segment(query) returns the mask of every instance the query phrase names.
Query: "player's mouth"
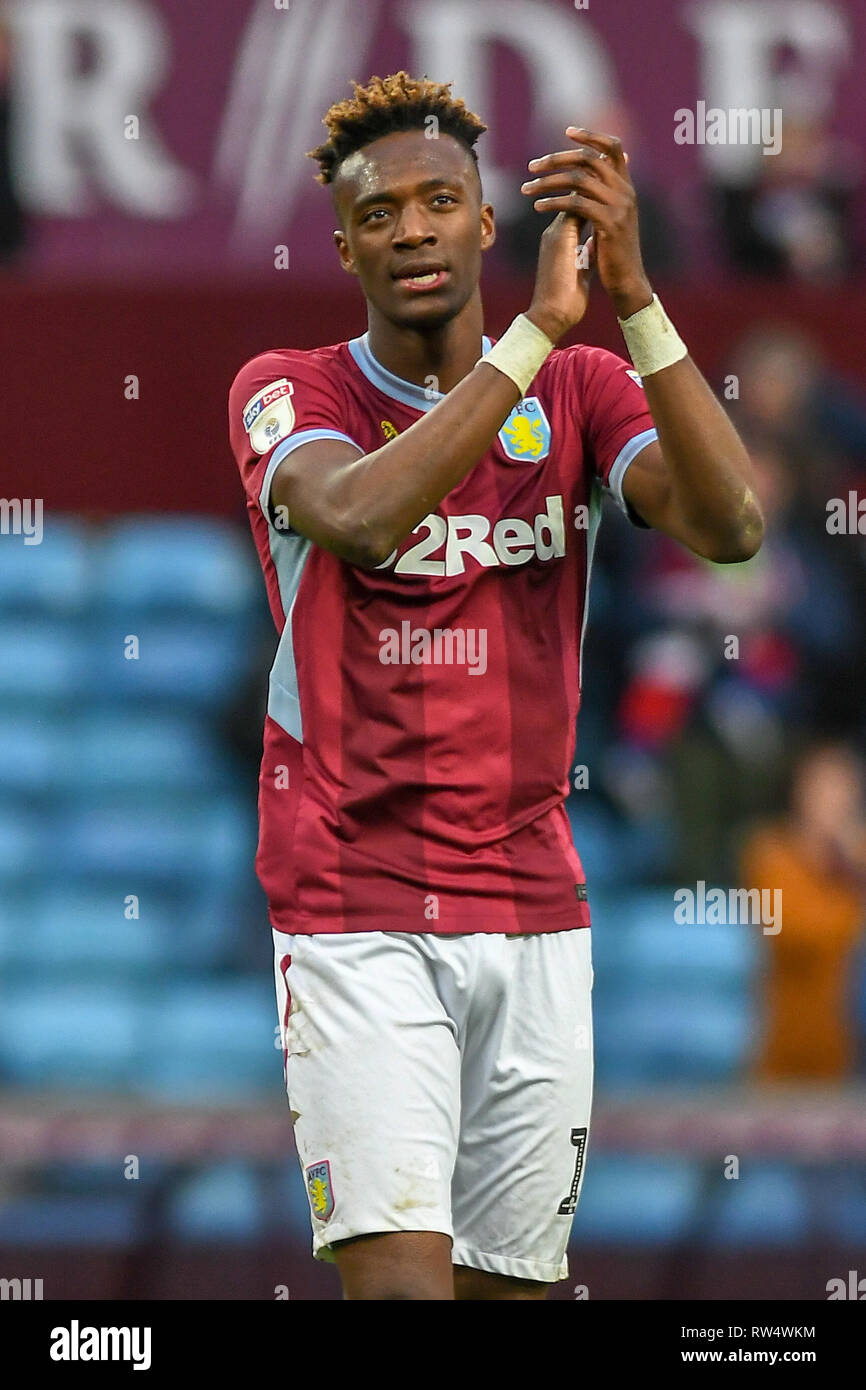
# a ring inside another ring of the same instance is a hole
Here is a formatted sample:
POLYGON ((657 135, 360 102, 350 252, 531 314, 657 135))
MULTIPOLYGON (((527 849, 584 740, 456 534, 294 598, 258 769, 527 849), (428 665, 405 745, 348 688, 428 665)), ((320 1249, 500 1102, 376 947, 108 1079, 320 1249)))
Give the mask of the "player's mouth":
POLYGON ((429 266, 407 267, 393 277, 399 285, 411 293, 423 292, 438 289, 444 285, 449 277, 449 273, 445 267, 433 265, 429 266))

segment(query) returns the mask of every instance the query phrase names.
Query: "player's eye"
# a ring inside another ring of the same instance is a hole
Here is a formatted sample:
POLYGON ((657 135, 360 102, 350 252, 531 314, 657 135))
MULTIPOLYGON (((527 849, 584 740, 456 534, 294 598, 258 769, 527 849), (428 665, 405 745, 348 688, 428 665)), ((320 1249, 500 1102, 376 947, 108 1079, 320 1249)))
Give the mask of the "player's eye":
POLYGON ((365 213, 361 219, 362 224, 374 218, 378 218, 379 213, 383 216, 387 215, 387 209, 383 208, 374 208, 365 213))
POLYGON ((436 203, 443 199, 448 203, 456 203, 457 199, 449 194, 441 193, 434 196, 433 202, 436 203))

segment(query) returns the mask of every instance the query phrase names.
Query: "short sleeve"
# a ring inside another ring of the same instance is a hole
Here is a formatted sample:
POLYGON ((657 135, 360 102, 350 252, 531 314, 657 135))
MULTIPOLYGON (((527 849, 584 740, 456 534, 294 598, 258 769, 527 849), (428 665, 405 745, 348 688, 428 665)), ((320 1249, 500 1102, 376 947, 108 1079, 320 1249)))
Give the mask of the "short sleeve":
POLYGON ((640 525, 645 525, 628 506, 623 495, 623 480, 628 467, 641 450, 659 437, 647 404, 641 379, 630 363, 613 353, 602 348, 584 348, 581 354, 581 402, 583 434, 594 471, 604 487, 630 519, 640 525))
POLYGON ((247 362, 236 375, 229 392, 229 437, 248 500, 260 508, 270 523, 270 488, 274 473, 281 462, 293 449, 319 438, 332 438, 347 442, 362 450, 346 431, 345 410, 341 397, 324 365, 314 360, 314 354, 297 351, 272 351, 261 354, 247 362))

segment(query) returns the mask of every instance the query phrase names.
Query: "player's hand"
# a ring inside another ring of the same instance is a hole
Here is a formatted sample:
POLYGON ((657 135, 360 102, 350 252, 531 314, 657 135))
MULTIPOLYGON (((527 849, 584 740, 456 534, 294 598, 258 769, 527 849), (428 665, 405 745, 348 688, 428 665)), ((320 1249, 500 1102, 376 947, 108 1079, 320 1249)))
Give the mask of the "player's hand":
POLYGON ((527 316, 554 342, 582 319, 587 308, 592 257, 591 239, 587 247, 580 248, 582 222, 574 213, 560 212, 545 230, 541 238, 534 294, 527 316))
POLYGON ((565 132, 576 148, 547 155, 530 162, 531 179, 522 185, 521 191, 533 200, 534 208, 540 212, 570 213, 592 224, 593 262, 602 285, 611 297, 619 317, 627 317, 652 301, 652 291, 643 266, 640 250, 636 193, 627 169, 628 159, 618 138, 570 126, 565 132))

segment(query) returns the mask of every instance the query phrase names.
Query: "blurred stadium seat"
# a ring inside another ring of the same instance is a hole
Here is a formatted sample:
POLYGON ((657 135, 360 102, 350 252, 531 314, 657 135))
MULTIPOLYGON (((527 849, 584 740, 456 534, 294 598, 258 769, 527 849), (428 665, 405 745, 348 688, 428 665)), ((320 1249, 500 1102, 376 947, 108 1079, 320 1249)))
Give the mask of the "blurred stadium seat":
POLYGON ((42 538, 38 545, 26 544, 23 537, 0 547, 0 612, 32 614, 35 608, 66 615, 83 610, 90 597, 93 558, 92 531, 84 523, 59 515, 54 514, 45 518, 42 538))
POLYGON ((60 1196, 48 1195, 19 1197, 0 1203, 0 1243, 16 1246, 72 1246, 127 1247, 142 1237, 141 1204, 135 1184, 128 1184, 129 1190, 121 1193, 84 1196, 60 1196))
POLYGON ((836 1169, 822 1176, 820 1209, 822 1234, 843 1244, 862 1250, 866 1249, 866 1174, 854 1170, 840 1171, 836 1169))
POLYGON ((245 613, 261 593, 261 581, 252 562, 247 541, 234 525, 222 521, 193 517, 126 518, 115 523, 103 537, 94 584, 93 602, 108 609, 144 614, 156 610, 196 610, 222 617, 245 613))
POLYGON ((136 610, 125 612, 122 622, 110 615, 92 624, 87 647, 88 692, 94 699, 121 702, 142 701, 150 710, 155 702, 212 709, 223 707, 233 698, 248 668, 251 649, 249 623, 202 616, 191 608, 164 618, 136 610), (132 651, 128 638, 136 638, 138 655, 125 655, 126 650, 132 651))
POLYGON ((4 656, 0 664, 0 703, 15 705, 79 700, 89 686, 89 645, 85 634, 75 625, 53 615, 47 618, 7 616, 0 618, 0 650, 4 656))
POLYGON ((696 1216, 700 1191, 700 1171, 697 1163, 668 1157, 618 1155, 610 1153, 595 1153, 589 1162, 573 1229, 574 1240, 580 1245, 592 1243, 661 1244, 682 1239, 690 1230, 696 1216))
POLYGON ((645 1082, 717 1082, 736 1077, 747 1060, 754 1029, 751 988, 757 953, 756 928, 743 925, 682 925, 675 922, 672 888, 614 894, 609 890, 593 897, 593 934, 595 1051, 599 1080, 617 1085, 645 1082))
POLYGON ((248 1241, 262 1235, 264 1215, 260 1180, 248 1164, 232 1162, 209 1166, 183 1179, 172 1194, 167 1213, 168 1234, 176 1238, 197 1241, 214 1239, 248 1241))
POLYGON ((25 879, 36 881, 45 868, 48 840, 44 824, 34 815, 32 809, 4 799, 0 804, 0 887, 5 895, 10 880, 25 879))
POLYGON ((125 917, 123 894, 102 884, 72 883, 63 887, 51 886, 36 895, 32 905, 28 931, 20 933, 8 955, 12 965, 29 965, 33 972, 42 974, 46 960, 68 973, 66 978, 93 978, 95 971, 106 972, 127 968, 136 972, 156 969, 170 961, 170 946, 173 930, 172 914, 165 904, 146 899, 144 910, 138 919, 125 917))
POLYGON ((67 760, 75 785, 87 792, 99 787, 110 790, 127 787, 149 791, 230 788, 235 781, 225 751, 202 721, 181 713, 123 709, 87 715, 65 726, 61 733, 70 751, 67 760))
POLYGON ((254 850, 255 830, 248 807, 235 797, 200 795, 135 797, 128 794, 92 803, 83 801, 71 805, 60 819, 55 856, 56 868, 71 876, 86 875, 127 876, 131 892, 141 883, 157 880, 177 884, 233 880, 249 863, 254 850))
POLYGON ((5 1083, 66 1092, 73 1089, 125 1088, 136 1073, 144 1023, 139 993, 132 985, 106 981, 95 983, 65 980, 49 959, 43 957, 38 974, 11 987, 0 1011, 0 1078, 5 1083))
POLYGON ((707 991, 678 991, 675 986, 654 992, 635 989, 617 991, 609 979, 595 1001, 595 1056, 599 1081, 613 1085, 681 1083, 718 1083, 735 1078, 748 1057, 753 1031, 753 1016, 746 1000, 734 997, 713 998, 707 991))
POLYGON ((747 988, 757 961, 757 927, 734 924, 713 924, 683 925, 675 922, 673 890, 666 888, 625 895, 619 899, 616 930, 627 935, 628 945, 618 982, 636 984, 639 980, 649 990, 670 986, 699 988, 716 997, 720 991, 741 993, 747 988))
POLYGON ((703 1233, 711 1244, 730 1247, 782 1245, 796 1246, 809 1236, 809 1212, 805 1185, 808 1179, 791 1165, 750 1162, 743 1162, 738 1178, 720 1182, 717 1192, 717 1200, 709 1214, 703 1233))
POLYGON ((176 1099, 230 1098, 240 1093, 247 1097, 252 1090, 280 1092, 282 1085, 281 1055, 274 1045, 276 1018, 269 978, 262 974, 250 980, 235 976, 226 981, 171 982, 151 996, 145 1033, 141 1039, 140 1064, 135 1079, 135 1089, 152 1096, 176 1099))

